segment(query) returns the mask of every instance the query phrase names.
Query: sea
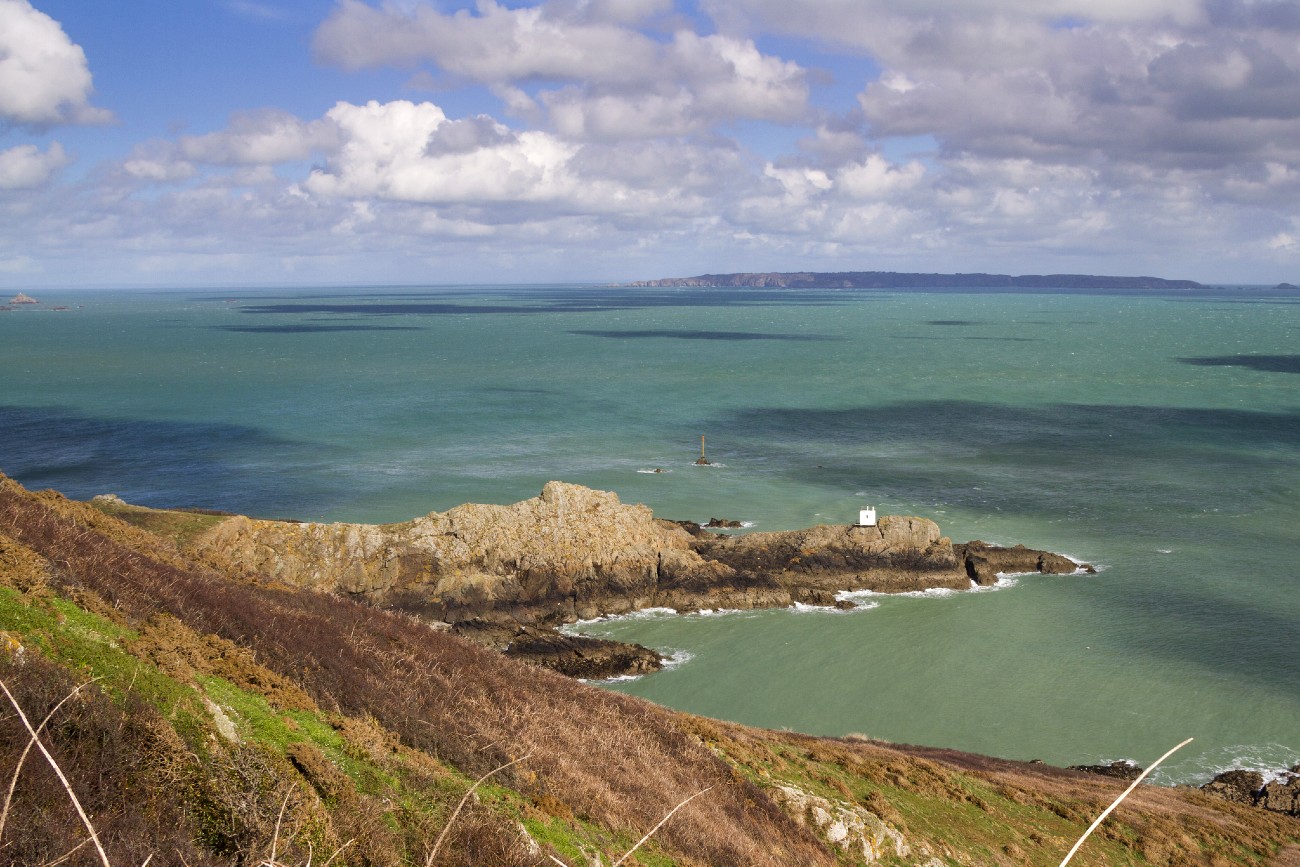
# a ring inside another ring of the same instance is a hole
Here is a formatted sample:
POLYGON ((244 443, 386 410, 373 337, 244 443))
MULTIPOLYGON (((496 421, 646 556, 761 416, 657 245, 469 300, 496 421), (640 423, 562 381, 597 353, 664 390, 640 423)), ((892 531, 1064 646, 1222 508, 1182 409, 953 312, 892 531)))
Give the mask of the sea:
POLYGON ((1098 566, 1097 574, 1007 576, 991 591, 853 596, 859 607, 678 614, 667 610, 573 625, 575 631, 648 644, 674 660, 663 672, 601 685, 697 714, 816 734, 864 736, 1064 765, 1129 760, 1145 765, 1188 736, 1195 739, 1155 772, 1158 783, 1200 783, 1226 768, 1286 769, 1300 758, 1300 297, 1247 286, 1167 294, 661 288, 542 285, 516 286, 30 291, 41 303, 0 311, 0 470, 27 486, 85 499, 106 492, 152 507, 201 507, 300 521, 396 522, 466 502, 509 503, 535 496, 551 478, 608 490, 671 519, 743 521, 743 533, 856 521, 860 508, 933 519, 950 538, 1046 548, 1098 566), (695 466, 702 438, 711 466, 695 466))

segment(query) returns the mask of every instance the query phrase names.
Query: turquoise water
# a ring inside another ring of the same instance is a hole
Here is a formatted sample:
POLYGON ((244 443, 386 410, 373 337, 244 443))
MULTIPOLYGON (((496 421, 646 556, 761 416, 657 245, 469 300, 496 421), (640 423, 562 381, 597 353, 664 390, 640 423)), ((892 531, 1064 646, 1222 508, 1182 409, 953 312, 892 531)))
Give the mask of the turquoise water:
POLYGON ((533 496, 553 477, 609 490, 671 518, 735 517, 765 530, 853 520, 862 505, 934 518, 952 538, 1026 543, 1103 565, 1096 577, 1020 577, 996 592, 880 598, 856 612, 782 611, 631 618, 581 628, 674 651, 686 662, 656 675, 609 686, 694 712, 807 732, 872 736, 1066 764, 1128 757, 1146 763, 1188 735, 1197 738, 1161 771, 1164 781, 1198 781, 1227 766, 1284 767, 1300 761, 1300 370, 1300 301, 1241 289, 1191 298, 755 290, 641 290, 564 287, 41 294, 42 302, 71 309, 0 311, 0 469, 32 487, 55 487, 76 498, 110 492, 153 506, 200 505, 272 517, 385 522, 472 501, 505 503, 533 496), (715 467, 692 466, 703 433, 715 467))

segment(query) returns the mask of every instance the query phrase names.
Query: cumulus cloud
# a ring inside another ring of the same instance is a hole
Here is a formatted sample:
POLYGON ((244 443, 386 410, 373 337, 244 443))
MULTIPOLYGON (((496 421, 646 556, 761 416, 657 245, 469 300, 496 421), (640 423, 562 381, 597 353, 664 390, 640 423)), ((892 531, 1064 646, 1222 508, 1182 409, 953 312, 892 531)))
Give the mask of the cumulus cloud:
MULTIPOLYGON (((390 65, 409 68, 440 103, 392 98, 337 103, 320 117, 301 117, 276 108, 238 113, 222 129, 143 143, 93 183, 65 187, 49 182, 67 157, 57 145, 0 150, 0 187, 41 189, 0 198, 0 239, 16 250, 70 245, 137 251, 154 261, 228 266, 273 261, 310 280, 310 261, 471 261, 488 280, 505 264, 550 263, 524 277, 579 277, 588 262, 606 262, 604 274, 618 280, 637 261, 650 273, 759 268, 1139 271, 1202 278, 1238 267, 1295 267, 1300 258, 1300 6, 1268 0, 856 0, 704 0, 696 6, 670 0, 481 0, 472 8, 448 13, 428 0, 340 0, 315 35, 316 57, 346 71, 390 65), (37 220, 31 203, 42 196, 48 205, 37 220)), ((0 0, 0 10, 30 9, 25 0, 0 0)), ((60 117, 72 119, 76 100, 63 100, 60 117)))
POLYGON ((46 125, 73 123, 101 123, 112 119, 111 112, 89 105, 92 81, 84 51, 69 39, 58 22, 32 7, 28 0, 0 0, 0 117, 19 124, 46 125))
POLYGON ((420 202, 493 201, 537 201, 558 199, 572 190, 573 180, 565 169, 574 148, 543 132, 512 133, 503 126, 487 123, 461 127, 445 134, 456 146, 440 147, 439 131, 451 124, 440 107, 429 102, 417 104, 405 100, 381 104, 374 100, 362 106, 339 102, 326 116, 337 126, 345 142, 326 168, 312 171, 303 186, 312 193, 329 196, 367 197, 420 202))
POLYGON ((571 13, 584 10, 580 4, 561 4, 556 7, 539 6, 510 9, 489 0, 479 3, 476 14, 464 9, 447 16, 426 2, 407 7, 391 5, 375 8, 357 0, 343 0, 316 32, 315 49, 319 58, 351 70, 388 65, 413 65, 428 60, 451 73, 481 82, 503 82, 524 79, 552 79, 618 81, 644 77, 644 65, 653 63, 657 53, 654 41, 619 22, 571 13))
POLYGON ((936 2, 899 4, 888 0, 837 0, 791 5, 768 0, 720 0, 708 6, 731 33, 772 31, 820 39, 869 56, 882 65, 882 73, 863 88, 858 105, 872 137, 931 135, 949 154, 974 153, 996 158, 1020 155, 1079 164, 1098 161, 1141 164, 1174 169, 1216 169, 1244 162, 1295 161, 1300 157, 1300 16, 1293 4, 1227 0, 1149 0, 1133 2, 978 0, 958 5, 936 2))
POLYGON ((429 5, 372 7, 358 0, 343 0, 317 32, 315 46, 319 58, 347 69, 429 63, 448 74, 493 86, 514 113, 531 119, 544 107, 554 130, 569 139, 641 138, 698 133, 721 122, 741 118, 791 123, 806 117, 808 92, 805 72, 797 63, 761 53, 752 40, 677 29, 668 41, 653 38, 632 25, 671 10, 671 4, 657 0, 605 0, 601 3, 564 0, 510 9, 486 0, 473 12, 465 10, 445 15, 429 5), (519 85, 543 82, 536 99, 519 85))
POLYGON ((306 159, 316 152, 334 150, 339 142, 339 129, 329 118, 307 123, 287 112, 274 109, 237 114, 225 130, 204 135, 182 137, 179 142, 179 152, 185 159, 205 163, 229 165, 266 165, 306 159))
POLYGON ((22 145, 0 151, 0 190, 33 189, 45 185, 55 172, 70 161, 59 143, 54 141, 46 151, 42 152, 34 145, 22 145))

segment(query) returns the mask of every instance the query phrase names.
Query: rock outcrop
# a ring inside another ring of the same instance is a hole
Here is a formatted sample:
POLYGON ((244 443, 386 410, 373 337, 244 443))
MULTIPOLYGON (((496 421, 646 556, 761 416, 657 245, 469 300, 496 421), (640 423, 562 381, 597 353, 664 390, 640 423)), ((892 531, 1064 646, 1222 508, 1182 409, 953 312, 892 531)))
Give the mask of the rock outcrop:
MULTIPOLYGON (((582 677, 616 674, 556 638, 515 631, 655 607, 686 610, 788 606, 796 602, 833 606, 840 591, 898 592, 940 587, 964 589, 998 571, 1075 571, 1076 564, 1059 556, 1023 548, 1001 549, 977 543, 954 547, 933 522, 923 518, 883 516, 876 526, 825 525, 797 531, 733 535, 709 533, 696 524, 656 519, 647 506, 621 504, 616 494, 550 481, 539 497, 506 506, 469 504, 393 525, 295 523, 229 517, 197 539, 197 546, 239 567, 295 586, 353 595, 379 605, 404 609, 429 620, 461 625, 486 642, 582 677), (580 671, 556 661, 565 655, 580 671)), ((643 653, 626 662, 634 667, 655 664, 643 653)), ((607 649, 594 655, 609 660, 607 649)))
POLYGON ((1118 760, 1108 764, 1078 765, 1069 766, 1069 769, 1106 777, 1130 781, 1136 780, 1143 774, 1145 769, 1128 760, 1118 760))
POLYGON ((1079 564, 1061 555, 1027 548, 1020 544, 1010 548, 993 546, 981 541, 976 540, 954 547, 955 554, 963 561, 966 574, 979 586, 989 586, 996 583, 999 574, 1025 574, 1029 573, 1056 574, 1070 574, 1081 570, 1090 574, 1095 572, 1095 568, 1087 564, 1079 564))
POLYGON ((1220 774, 1201 787, 1202 791, 1227 801, 1244 804, 1300 818, 1300 765, 1296 765, 1287 772, 1275 775, 1268 783, 1263 773, 1255 770, 1232 770, 1220 774))
POLYGON ((904 837, 898 830, 873 813, 860 806, 819 796, 789 785, 776 785, 768 791, 799 823, 814 828, 836 849, 851 857, 871 864, 885 858, 906 858, 912 854, 911 849, 904 837))
POLYGON ((564 634, 552 629, 541 629, 530 626, 503 626, 476 620, 456 625, 452 630, 457 634, 498 650, 506 656, 556 671, 572 677, 593 680, 601 680, 619 676, 644 674, 659 670, 665 661, 662 654, 641 645, 579 635, 564 634))

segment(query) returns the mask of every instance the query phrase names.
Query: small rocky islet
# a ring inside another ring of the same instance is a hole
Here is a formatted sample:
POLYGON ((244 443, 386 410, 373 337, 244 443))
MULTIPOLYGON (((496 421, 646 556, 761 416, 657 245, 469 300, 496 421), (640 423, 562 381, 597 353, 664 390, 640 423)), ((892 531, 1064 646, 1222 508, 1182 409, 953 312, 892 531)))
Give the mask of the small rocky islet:
MULTIPOLYGON (((509 505, 466 504, 398 524, 304 523, 226 516, 192 541, 197 550, 243 569, 293 586, 349 595, 375 605, 402 610, 515 657, 585 679, 657 671, 664 659, 650 648, 558 632, 563 624, 657 607, 680 611, 786 607, 796 604, 853 607, 837 597, 845 591, 904 592, 940 588, 959 590, 995 583, 1000 573, 1070 574, 1094 569, 1054 553, 1017 546, 1004 548, 979 541, 954 544, 931 519, 882 515, 874 525, 822 525, 800 530, 741 534, 714 533, 697 523, 656 518, 647 506, 623 504, 615 493, 552 481, 534 498, 509 505)), ((734 526, 734 522, 714 518, 713 527, 734 526)))

